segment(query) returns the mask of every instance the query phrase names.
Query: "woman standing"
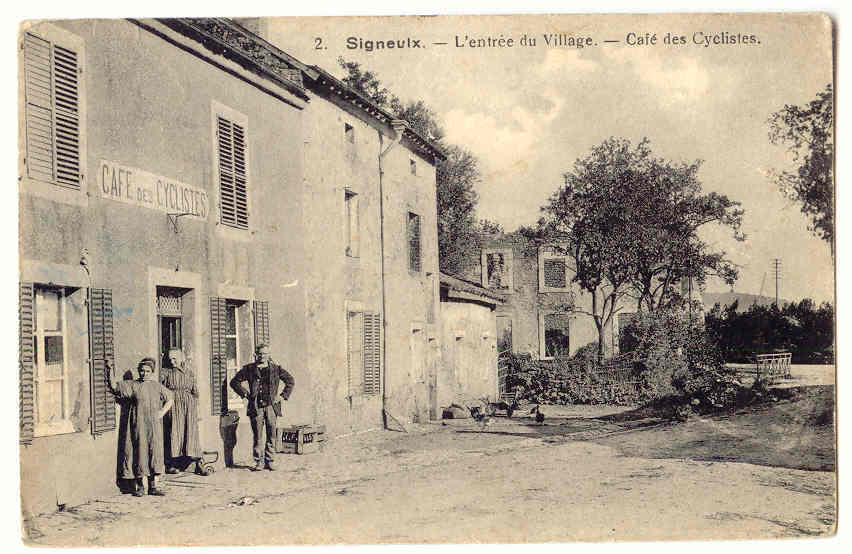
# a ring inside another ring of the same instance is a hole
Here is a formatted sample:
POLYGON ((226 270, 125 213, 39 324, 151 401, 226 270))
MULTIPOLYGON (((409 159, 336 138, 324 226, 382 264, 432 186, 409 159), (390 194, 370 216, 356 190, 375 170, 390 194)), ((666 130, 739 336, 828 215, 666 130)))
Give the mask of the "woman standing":
POLYGON ((204 476, 208 475, 201 462, 201 454, 198 425, 197 400, 199 395, 194 372, 189 368, 182 350, 178 348, 168 350, 166 367, 161 370, 160 380, 162 385, 169 389, 173 394, 174 404, 170 414, 164 418, 166 473, 174 474, 194 463, 195 473, 204 476))
MULTIPOLYGON (((162 418, 172 407, 172 393, 154 379, 155 359, 146 357, 138 364, 139 381, 118 381, 111 366, 107 364, 108 387, 117 398, 133 401, 136 405, 135 416, 130 422, 129 430, 133 446, 133 473, 136 478, 136 489, 132 494, 139 497, 144 496, 143 477, 148 477, 148 495, 164 496, 163 492, 155 487, 155 476, 164 472, 163 437, 162 418)), ((119 449, 123 448, 123 444, 119 444, 119 449)))

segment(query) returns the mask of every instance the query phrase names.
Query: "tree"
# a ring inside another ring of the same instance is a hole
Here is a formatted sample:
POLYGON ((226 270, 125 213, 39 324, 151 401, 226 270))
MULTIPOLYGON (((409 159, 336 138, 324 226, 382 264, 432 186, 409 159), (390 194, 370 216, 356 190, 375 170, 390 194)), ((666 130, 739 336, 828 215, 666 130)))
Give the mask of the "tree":
POLYGON ((698 230, 706 224, 717 223, 733 228, 736 238, 743 238, 739 231, 742 213, 737 203, 715 193, 703 195, 696 175, 701 163, 677 164, 653 157, 648 139, 643 139, 635 148, 629 140, 611 137, 592 149, 588 156, 575 162, 573 170, 563 175, 565 182, 542 209, 544 216, 539 222, 536 234, 549 243, 560 244, 575 266, 574 282, 591 295, 591 311, 575 306, 574 311, 585 313, 594 319, 599 335, 598 353, 602 358, 605 330, 621 307, 624 296, 634 296, 640 308, 650 312, 662 307, 671 307, 681 300, 677 284, 683 279, 691 278, 701 283, 711 275, 716 275, 731 283, 736 279, 736 269, 723 252, 715 251, 698 237, 698 230))
POLYGON ((441 271, 453 274, 460 273, 464 268, 465 261, 479 246, 475 214, 478 197, 475 187, 482 180, 477 159, 467 148, 446 143, 443 127, 434 111, 421 100, 404 103, 383 86, 375 73, 365 70, 356 62, 349 62, 340 57, 337 63, 348 72, 343 82, 381 107, 392 112, 396 117, 406 120, 413 130, 442 149, 446 156, 446 160, 438 162, 436 168, 439 262, 441 271))
POLYGON ((777 145, 785 145, 798 167, 790 171, 772 171, 772 178, 787 197, 801 203, 801 212, 811 218, 810 231, 828 243, 834 257, 833 146, 833 87, 829 83, 822 92, 817 93, 816 98, 804 107, 788 104, 768 118, 770 142, 777 145))
POLYGON ((594 320, 598 333, 598 359, 603 359, 605 330, 621 307, 619 302, 626 293, 634 273, 635 231, 621 197, 636 182, 635 171, 642 151, 631 150, 629 141, 611 138, 596 146, 586 158, 576 160, 573 171, 564 174, 565 184, 556 191, 542 209, 543 214, 538 235, 563 250, 573 262, 575 272, 572 280, 584 291, 591 295, 591 311, 575 306, 574 311, 588 315, 594 320))
POLYGON ((631 189, 622 192, 622 204, 632 219, 630 223, 636 238, 634 242, 635 273, 630 286, 640 308, 651 312, 661 308, 677 307, 692 299, 684 298, 679 285, 687 280, 700 289, 711 276, 719 278, 731 286, 738 278, 738 269, 726 256, 725 252, 715 249, 700 237, 700 230, 712 224, 729 229, 737 241, 746 239, 741 230, 743 210, 739 208, 740 204, 714 192, 704 194, 697 175, 702 163, 699 159, 691 163, 676 163, 651 156, 650 145, 646 138, 636 148, 635 169, 636 179, 631 189))

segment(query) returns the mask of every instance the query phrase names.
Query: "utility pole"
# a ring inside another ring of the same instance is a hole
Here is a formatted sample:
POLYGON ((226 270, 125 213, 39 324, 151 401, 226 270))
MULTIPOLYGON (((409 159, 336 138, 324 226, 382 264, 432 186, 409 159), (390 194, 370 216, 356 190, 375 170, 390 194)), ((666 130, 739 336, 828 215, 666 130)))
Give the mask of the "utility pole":
POLYGON ((781 261, 779 258, 775 258, 773 264, 775 275, 775 304, 776 308, 779 307, 779 283, 781 275, 781 261))

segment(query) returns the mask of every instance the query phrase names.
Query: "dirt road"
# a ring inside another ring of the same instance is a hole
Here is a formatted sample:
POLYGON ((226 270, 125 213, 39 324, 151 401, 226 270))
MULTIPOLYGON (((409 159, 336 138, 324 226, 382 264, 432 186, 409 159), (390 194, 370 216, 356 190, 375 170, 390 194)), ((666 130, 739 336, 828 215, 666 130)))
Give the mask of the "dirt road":
POLYGON ((280 471, 253 473, 244 468, 220 471, 207 479, 189 474, 168 481, 166 498, 115 496, 57 513, 26 520, 31 542, 41 545, 314 544, 320 543, 481 542, 797 537, 829 534, 835 522, 833 465, 822 471, 799 469, 795 463, 778 464, 781 458, 794 460, 825 441, 797 423, 799 440, 784 440, 784 418, 792 411, 820 412, 834 391, 830 386, 808 398, 779 402, 766 408, 715 418, 697 418, 678 426, 657 420, 610 417, 621 410, 603 407, 549 408, 543 426, 528 419, 498 419, 483 431, 469 420, 420 427, 407 434, 379 431, 330 442, 324 452, 307 456, 281 456, 280 471), (777 444, 770 438, 750 450, 763 451, 769 446, 787 455, 737 461, 735 441, 746 444, 759 417, 775 426, 777 444), (721 461, 712 458, 713 442, 725 448, 721 461))

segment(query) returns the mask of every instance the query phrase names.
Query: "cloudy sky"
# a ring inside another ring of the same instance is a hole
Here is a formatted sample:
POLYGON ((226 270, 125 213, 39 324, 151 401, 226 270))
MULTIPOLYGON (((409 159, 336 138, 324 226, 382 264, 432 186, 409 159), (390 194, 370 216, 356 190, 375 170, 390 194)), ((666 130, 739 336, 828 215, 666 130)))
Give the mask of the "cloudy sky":
MULTIPOLYGON (((768 143, 766 118, 786 103, 806 103, 831 80, 830 32, 827 21, 815 16, 791 15, 759 16, 513 16, 373 18, 348 19, 312 18, 270 20, 270 39, 299 59, 342 75, 335 60, 340 55, 378 73, 383 83, 402 99, 422 99, 436 111, 443 122, 449 142, 466 146, 480 159, 482 172, 478 217, 496 220, 509 229, 536 221, 540 207, 561 182, 560 174, 608 136, 621 136, 636 141, 648 136, 655 154, 674 160, 705 160, 700 176, 705 190, 722 193, 741 202, 746 212, 743 228, 749 239, 743 244, 730 240, 729 233, 709 232, 707 236, 718 243, 742 269, 736 291, 758 293, 765 276, 764 294, 775 294, 771 260, 782 259, 781 296, 792 300, 808 296, 820 301, 833 298, 833 276, 828 248, 807 230, 808 220, 800 214, 798 206, 784 199, 765 175, 770 168, 782 168, 790 162, 783 150, 768 143), (428 48, 367 51, 347 48, 348 37, 377 40, 416 38, 428 48), (760 44, 703 47, 692 43, 697 32, 755 35, 760 44), (571 37, 591 37, 598 45, 581 49, 548 47, 543 40, 544 33, 563 33, 571 37), (512 48, 457 48, 456 39, 503 36, 517 41, 512 48), (657 34, 657 45, 626 45, 627 34, 657 34), (665 45, 665 33, 686 37, 687 45, 665 45), (537 38, 535 47, 517 45, 523 34, 537 38)), ((726 290, 722 284, 713 284, 710 290, 726 290)))

